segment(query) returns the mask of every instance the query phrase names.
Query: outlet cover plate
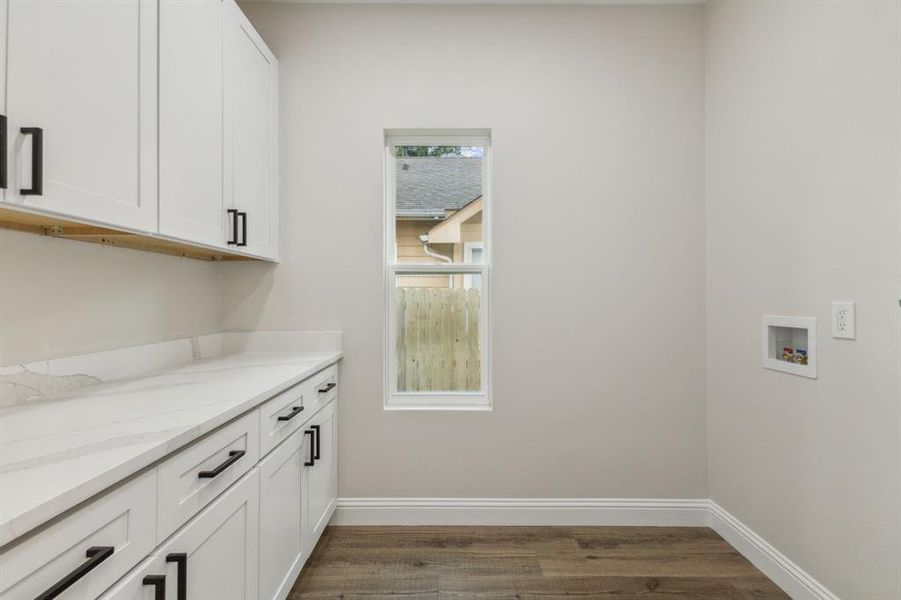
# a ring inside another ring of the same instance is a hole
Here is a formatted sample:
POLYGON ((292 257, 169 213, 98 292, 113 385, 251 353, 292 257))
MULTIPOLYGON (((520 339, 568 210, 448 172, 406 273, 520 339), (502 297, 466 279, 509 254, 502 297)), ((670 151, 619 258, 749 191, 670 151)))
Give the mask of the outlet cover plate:
POLYGON ((832 303, 832 334, 833 338, 844 339, 856 339, 856 317, 855 302, 851 301, 836 301, 832 303))

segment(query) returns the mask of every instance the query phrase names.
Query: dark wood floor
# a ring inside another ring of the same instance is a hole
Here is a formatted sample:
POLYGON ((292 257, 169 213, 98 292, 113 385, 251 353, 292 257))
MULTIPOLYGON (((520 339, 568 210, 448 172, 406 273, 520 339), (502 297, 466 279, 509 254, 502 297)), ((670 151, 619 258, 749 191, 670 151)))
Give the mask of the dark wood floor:
POLYGON ((710 528, 597 527, 331 527, 326 530, 289 595, 290 600, 317 598, 401 599, 506 598, 545 600, 567 597, 627 599, 657 597, 669 600, 738 599, 786 599, 786 595, 710 528))

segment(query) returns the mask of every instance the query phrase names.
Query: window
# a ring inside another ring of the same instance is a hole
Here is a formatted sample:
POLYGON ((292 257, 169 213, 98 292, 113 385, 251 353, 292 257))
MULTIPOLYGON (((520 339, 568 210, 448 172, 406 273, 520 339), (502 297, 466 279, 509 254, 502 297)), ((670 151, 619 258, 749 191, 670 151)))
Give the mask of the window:
POLYGON ((385 137, 386 224, 386 288, 387 292, 386 409, 490 409, 489 350, 490 185, 490 133, 485 130, 390 130, 385 137))

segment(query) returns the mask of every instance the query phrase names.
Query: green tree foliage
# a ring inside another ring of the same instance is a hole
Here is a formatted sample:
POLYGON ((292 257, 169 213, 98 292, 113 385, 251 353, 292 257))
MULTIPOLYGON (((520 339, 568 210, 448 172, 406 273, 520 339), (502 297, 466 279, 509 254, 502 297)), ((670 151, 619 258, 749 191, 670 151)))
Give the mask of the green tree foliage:
POLYGON ((461 147, 457 146, 398 146, 396 149, 396 157, 434 157, 461 156, 461 147))

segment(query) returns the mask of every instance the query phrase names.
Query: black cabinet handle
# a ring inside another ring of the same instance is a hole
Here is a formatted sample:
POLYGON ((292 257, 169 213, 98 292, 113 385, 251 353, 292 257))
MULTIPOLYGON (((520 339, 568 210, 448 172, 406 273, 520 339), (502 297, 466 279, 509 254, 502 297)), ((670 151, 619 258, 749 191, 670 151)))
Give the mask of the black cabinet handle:
POLYGON ((317 390, 320 394, 329 392, 330 391, 335 388, 337 384, 334 382, 330 382, 323 387, 321 387, 317 390))
POLYGON ((320 425, 311 425, 311 429, 315 430, 315 449, 314 460, 320 460, 320 444, 321 436, 320 425))
POLYGON ((227 245, 234 245, 238 244, 238 222, 237 224, 238 216, 237 218, 238 211, 235 209, 228 209, 227 212, 231 217, 232 233, 231 239, 227 240, 227 245))
POLYGON ((165 600, 165 575, 146 575, 142 581, 142 585, 147 586, 154 586, 155 589, 154 594, 154 600, 165 600))
POLYGON ((279 416, 276 421, 289 421, 299 414, 304 410, 304 406, 296 406, 292 407, 292 411, 285 415, 279 416))
POLYGON ((212 470, 202 471, 198 473, 198 478, 214 478, 220 474, 245 455, 245 450, 235 450, 229 452, 229 458, 212 470))
POLYGON ((31 188, 24 188, 19 190, 21 195, 42 195, 43 171, 43 132, 42 128, 34 127, 24 127, 19 130, 23 134, 32 136, 32 155, 31 178, 32 176, 31 188))
POLYGON ((50 600, 57 597, 70 587, 111 556, 112 556, 115 550, 114 546, 96 546, 86 549, 86 555, 87 561, 84 562, 43 593, 37 596, 36 600, 50 600))
POLYGON ((187 553, 171 553, 166 556, 166 563, 176 563, 177 571, 177 600, 187 600, 187 553))
POLYGON ((311 435, 311 446, 310 455, 311 457, 309 461, 304 461, 304 466, 314 466, 316 457, 313 450, 313 445, 315 438, 315 432, 311 429, 304 431, 304 435, 311 435))
POLYGON ((7 157, 7 145, 8 141, 7 134, 7 117, 4 115, 0 115, 0 189, 6 189, 8 184, 7 157))
POLYGON ((242 246, 247 246, 247 212, 237 212, 237 217, 240 217, 242 222, 242 233, 241 242, 237 243, 237 246, 244 247, 242 246))

